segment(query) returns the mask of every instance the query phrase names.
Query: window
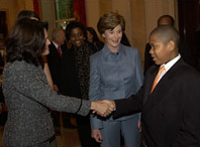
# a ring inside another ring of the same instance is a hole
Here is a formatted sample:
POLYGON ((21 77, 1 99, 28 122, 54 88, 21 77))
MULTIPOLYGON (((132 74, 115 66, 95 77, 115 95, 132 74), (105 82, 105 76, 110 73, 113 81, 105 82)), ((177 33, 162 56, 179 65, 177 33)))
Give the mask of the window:
POLYGON ((73 0, 55 0, 55 4, 56 20, 56 26, 59 28, 65 29, 68 23, 69 22, 75 20, 75 18, 73 16, 73 0))

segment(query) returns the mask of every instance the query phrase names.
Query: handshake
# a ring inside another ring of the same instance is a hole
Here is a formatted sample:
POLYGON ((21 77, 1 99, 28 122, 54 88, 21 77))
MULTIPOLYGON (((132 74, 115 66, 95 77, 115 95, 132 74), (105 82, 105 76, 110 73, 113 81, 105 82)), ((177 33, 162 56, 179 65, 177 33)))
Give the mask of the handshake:
POLYGON ((103 100, 99 101, 91 101, 91 111, 92 109, 94 114, 95 113, 103 117, 107 117, 109 115, 116 109, 115 102, 112 100, 103 100))

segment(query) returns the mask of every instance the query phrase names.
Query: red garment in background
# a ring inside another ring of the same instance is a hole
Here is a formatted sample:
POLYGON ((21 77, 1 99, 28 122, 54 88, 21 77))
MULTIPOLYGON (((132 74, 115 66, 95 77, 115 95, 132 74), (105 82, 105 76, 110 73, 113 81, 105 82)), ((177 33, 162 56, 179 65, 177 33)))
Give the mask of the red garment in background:
POLYGON ((74 10, 73 14, 76 20, 77 21, 81 22, 86 28, 86 18, 85 5, 85 1, 83 0, 73 0, 73 10, 74 10))
POLYGON ((39 7, 38 0, 33 0, 34 12, 39 16, 40 16, 39 13, 39 7))

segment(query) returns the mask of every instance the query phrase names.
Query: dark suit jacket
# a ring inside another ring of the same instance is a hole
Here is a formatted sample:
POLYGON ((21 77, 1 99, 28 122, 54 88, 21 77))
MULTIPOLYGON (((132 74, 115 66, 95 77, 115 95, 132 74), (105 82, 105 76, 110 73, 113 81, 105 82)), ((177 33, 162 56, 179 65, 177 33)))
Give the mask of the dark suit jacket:
POLYGON ((153 66, 148 70, 143 87, 139 91, 135 96, 132 96, 128 99, 120 100, 116 100, 116 110, 113 114, 113 118, 117 118, 123 115, 128 115, 140 111, 142 112, 142 125, 144 137, 146 144, 151 147, 195 147, 200 146, 200 77, 199 73, 190 66, 185 63, 181 58, 164 76, 158 84, 151 95, 150 92, 152 85, 154 79, 158 71, 158 68, 153 66))
MULTIPOLYGON (((57 85, 59 88, 60 90, 60 81, 61 81, 63 77, 61 75, 62 70, 61 72, 62 64, 63 64, 62 62, 62 58, 59 54, 54 44, 52 42, 49 46, 49 55, 48 53, 47 58, 49 66, 49 67, 53 81, 53 83, 57 85)), ((66 49, 65 49, 62 47, 61 46, 62 51, 62 55, 64 55, 66 51, 66 49)))

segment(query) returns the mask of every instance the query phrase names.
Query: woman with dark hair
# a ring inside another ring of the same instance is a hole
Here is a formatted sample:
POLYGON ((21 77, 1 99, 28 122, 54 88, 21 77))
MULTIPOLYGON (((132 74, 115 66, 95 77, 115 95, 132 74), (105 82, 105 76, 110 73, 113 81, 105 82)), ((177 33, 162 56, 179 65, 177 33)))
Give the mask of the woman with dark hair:
MULTIPOLYGON (((40 19, 38 15, 33 11, 27 10, 22 10, 24 11, 20 11, 17 18, 18 20, 21 19, 25 18, 30 19, 31 19, 35 20, 40 21, 40 19)), ((42 56, 42 58, 44 62, 44 67, 43 69, 48 81, 49 86, 53 89, 54 89, 54 85, 50 71, 49 66, 47 62, 46 56, 42 56)), ((48 29, 48 24, 47 22, 43 22, 46 29, 48 29)))
MULTIPOLYGON (((82 23, 75 21, 71 21, 68 25, 66 29, 66 39, 72 44, 71 48, 67 50, 67 52, 63 57, 63 63, 65 63, 63 66, 63 72, 61 72, 65 77, 66 75, 66 81, 62 81, 63 86, 60 86, 65 88, 66 89, 61 91, 66 93, 66 95, 78 97, 81 99, 87 100, 89 99, 88 95, 89 85, 89 69, 90 65, 89 63, 90 55, 97 51, 96 50, 94 46, 90 43, 87 40, 87 33, 82 23)), ((88 114, 86 117, 79 116, 75 116, 76 118, 79 135, 82 147, 86 147, 90 146, 94 147, 98 145, 91 137, 90 121, 89 116, 88 114)))
POLYGON ((6 147, 49 147, 49 141, 54 134, 53 125, 49 109, 79 114, 85 116, 90 112, 90 108, 96 110, 103 115, 108 115, 111 109, 107 105, 96 102, 91 102, 67 96, 59 95, 49 87, 47 80, 42 69, 43 65, 42 55, 46 55, 49 53, 48 46, 50 42, 47 37, 47 32, 44 26, 44 23, 30 19, 19 19, 15 24, 7 41, 7 52, 6 56, 7 60, 3 75, 3 92, 5 97, 5 101, 8 108, 8 116, 4 131, 4 143, 6 147))
POLYGON ((104 44, 104 43, 100 41, 95 30, 91 27, 87 27, 86 29, 87 33, 88 41, 94 45, 96 47, 97 51, 101 50, 103 48, 104 44))

